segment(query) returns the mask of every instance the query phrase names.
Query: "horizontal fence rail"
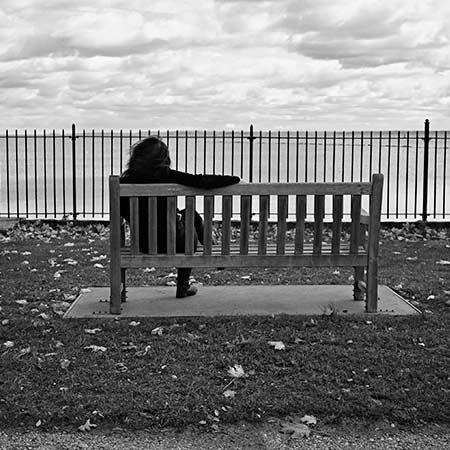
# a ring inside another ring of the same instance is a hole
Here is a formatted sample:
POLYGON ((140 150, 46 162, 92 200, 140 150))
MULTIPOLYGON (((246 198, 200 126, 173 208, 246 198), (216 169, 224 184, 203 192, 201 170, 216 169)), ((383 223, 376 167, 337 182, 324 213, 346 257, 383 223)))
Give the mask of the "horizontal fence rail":
MULTIPOLYGON (((450 165, 448 155, 449 139, 447 131, 430 131, 428 119, 423 131, 254 131, 252 125, 248 131, 167 131, 153 130, 123 131, 87 130, 77 131, 74 124, 70 131, 6 132, 0 136, 0 217, 18 217, 30 219, 109 219, 108 176, 120 174, 126 168, 130 145, 149 135, 157 135, 165 141, 169 148, 173 168, 193 173, 231 174, 240 176, 246 182, 270 183, 313 182, 369 182, 373 173, 383 173, 385 177, 382 220, 387 221, 434 220, 439 221, 447 220, 450 213, 450 165)), ((288 219, 295 220, 295 205, 288 204, 288 219)), ((325 204, 325 217, 332 218, 332 206, 325 204)), ((307 217, 312 215, 314 205, 307 203, 307 217)), ((204 212, 200 203, 197 210, 204 212)))

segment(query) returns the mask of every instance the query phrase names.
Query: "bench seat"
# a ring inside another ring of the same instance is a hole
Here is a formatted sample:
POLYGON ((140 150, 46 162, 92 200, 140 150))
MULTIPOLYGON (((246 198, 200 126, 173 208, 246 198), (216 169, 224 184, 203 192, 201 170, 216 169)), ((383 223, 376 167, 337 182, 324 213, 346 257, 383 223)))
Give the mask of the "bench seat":
POLYGON ((313 243, 306 243, 301 254, 295 252, 295 243, 287 243, 283 255, 278 254, 276 242, 267 244, 266 254, 261 256, 258 252, 258 243, 250 240, 247 255, 241 255, 239 243, 230 243, 230 255, 222 255, 221 245, 212 245, 211 255, 204 255, 201 244, 193 255, 185 255, 181 253, 173 255, 149 255, 144 253, 132 254, 129 247, 121 250, 121 266, 129 268, 147 267, 151 266, 182 267, 263 267, 273 266, 280 267, 298 267, 308 265, 312 266, 331 267, 338 266, 345 267, 366 266, 368 256, 367 251, 363 245, 359 245, 357 254, 350 253, 350 243, 342 243, 339 254, 333 254, 331 244, 323 243, 320 256, 313 253, 313 243))

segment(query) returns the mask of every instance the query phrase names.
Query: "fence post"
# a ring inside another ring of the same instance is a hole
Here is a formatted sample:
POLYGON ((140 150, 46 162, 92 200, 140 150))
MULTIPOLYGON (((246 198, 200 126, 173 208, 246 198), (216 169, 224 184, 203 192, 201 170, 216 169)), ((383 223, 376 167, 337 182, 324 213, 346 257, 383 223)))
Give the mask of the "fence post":
POLYGON ((71 136, 72 144, 72 175, 73 205, 73 219, 75 222, 77 217, 76 202, 76 137, 77 139, 76 134, 75 124, 72 124, 72 132, 71 136))
POLYGON ((430 139, 429 126, 430 124, 428 119, 426 119, 425 122, 424 139, 423 137, 424 145, 424 158, 423 181, 423 200, 422 217, 422 221, 426 222, 428 214, 427 215, 428 192, 428 178, 429 156, 429 143, 430 139))
POLYGON ((249 140, 249 182, 253 182, 253 143, 256 138, 257 137, 254 137, 253 125, 250 125, 250 132, 249 137, 246 138, 249 140))

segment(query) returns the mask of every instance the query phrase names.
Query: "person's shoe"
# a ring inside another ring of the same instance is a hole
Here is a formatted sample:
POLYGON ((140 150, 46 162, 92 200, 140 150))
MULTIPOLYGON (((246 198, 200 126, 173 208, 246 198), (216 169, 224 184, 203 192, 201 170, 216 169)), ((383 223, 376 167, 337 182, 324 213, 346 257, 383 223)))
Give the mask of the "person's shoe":
POLYGON ((187 285, 183 286, 177 286, 176 294, 176 298, 184 298, 188 296, 192 296, 196 294, 197 293, 197 289, 195 286, 191 285, 187 285))

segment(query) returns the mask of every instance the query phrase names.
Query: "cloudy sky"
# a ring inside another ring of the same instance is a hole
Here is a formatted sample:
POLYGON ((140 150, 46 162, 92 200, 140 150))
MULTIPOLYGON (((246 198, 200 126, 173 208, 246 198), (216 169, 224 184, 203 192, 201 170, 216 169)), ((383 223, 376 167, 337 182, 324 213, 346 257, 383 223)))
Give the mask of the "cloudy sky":
POLYGON ((2 129, 27 128, 69 128, 74 121, 79 128, 170 129, 247 129, 252 122, 256 129, 326 130, 393 129, 421 129, 425 118, 430 118, 433 129, 450 129, 450 2, 445 0, 50 0, 0 0, 0 121, 2 129))

